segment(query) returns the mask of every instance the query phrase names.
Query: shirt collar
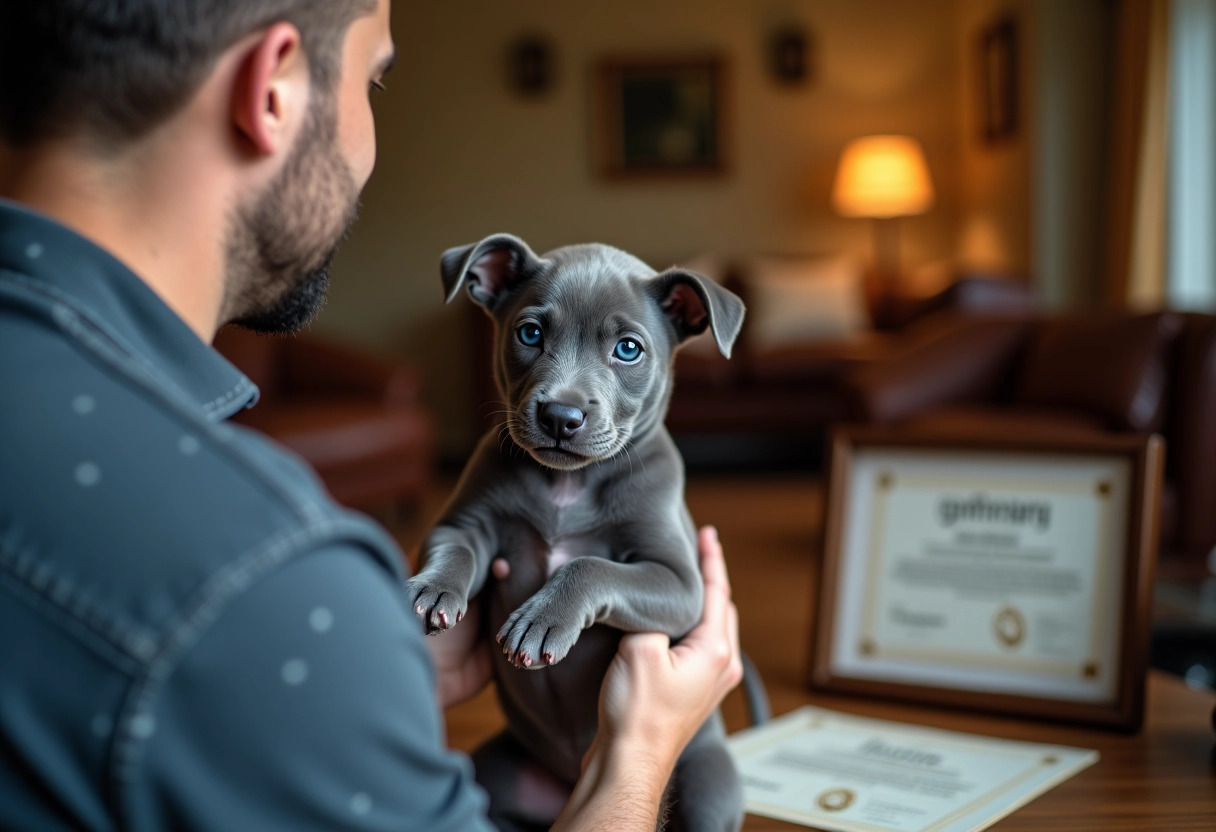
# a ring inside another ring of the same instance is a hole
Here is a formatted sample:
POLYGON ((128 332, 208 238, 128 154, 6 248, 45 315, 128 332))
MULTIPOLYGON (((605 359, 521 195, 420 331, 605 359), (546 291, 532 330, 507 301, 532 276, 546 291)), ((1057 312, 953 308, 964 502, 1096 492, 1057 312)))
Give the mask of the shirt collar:
POLYGON ((160 382, 196 404, 207 419, 218 422, 255 403, 259 391, 249 379, 186 325, 141 278, 105 250, 64 226, 17 203, 0 199, 0 267, 47 284, 77 312, 105 332, 119 345, 152 369, 160 382))

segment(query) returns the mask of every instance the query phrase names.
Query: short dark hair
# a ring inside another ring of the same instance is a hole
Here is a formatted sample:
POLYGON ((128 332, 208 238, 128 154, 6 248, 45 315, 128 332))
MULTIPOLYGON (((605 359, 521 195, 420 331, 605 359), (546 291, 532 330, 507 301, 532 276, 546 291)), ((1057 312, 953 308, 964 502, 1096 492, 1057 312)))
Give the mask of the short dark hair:
POLYGON ((375 0, 0 0, 0 139, 18 147, 82 132, 105 148, 145 135, 181 108, 204 81, 220 55, 241 38, 280 21, 292 22, 300 31, 314 89, 331 90, 340 70, 341 43, 352 20, 375 9, 375 0))

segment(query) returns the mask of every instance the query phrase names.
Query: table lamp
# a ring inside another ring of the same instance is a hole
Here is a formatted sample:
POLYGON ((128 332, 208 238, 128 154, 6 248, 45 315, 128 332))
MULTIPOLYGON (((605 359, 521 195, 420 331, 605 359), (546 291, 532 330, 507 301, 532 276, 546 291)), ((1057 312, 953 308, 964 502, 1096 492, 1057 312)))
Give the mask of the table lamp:
POLYGON ((899 263, 897 218, 925 213, 933 203, 934 193, 922 147, 918 141, 908 136, 894 135, 873 135, 852 140, 845 147, 842 153, 832 193, 832 204, 841 216, 871 218, 875 220, 875 269, 885 278, 899 273, 899 263))

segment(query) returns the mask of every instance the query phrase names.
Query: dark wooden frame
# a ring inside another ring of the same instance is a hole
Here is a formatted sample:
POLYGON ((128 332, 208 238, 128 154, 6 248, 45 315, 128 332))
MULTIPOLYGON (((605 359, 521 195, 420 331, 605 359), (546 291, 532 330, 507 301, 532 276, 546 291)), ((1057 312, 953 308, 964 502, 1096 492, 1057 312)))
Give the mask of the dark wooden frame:
POLYGON ((729 98, 727 61, 717 54, 702 54, 679 57, 620 57, 601 60, 594 68, 592 81, 593 87, 592 138, 595 167, 604 178, 615 180, 689 179, 721 176, 727 171, 729 154, 727 120, 729 98), (621 100, 621 84, 628 77, 673 75, 691 70, 706 72, 712 85, 712 105, 715 157, 705 164, 637 166, 628 164, 625 159, 623 136, 628 126, 624 122, 621 100))
POLYGON ((835 429, 831 436, 824 547, 817 575, 818 601, 811 641, 809 685, 831 691, 983 711, 1005 713, 1063 722, 1088 724, 1130 732, 1138 730, 1143 722, 1145 681, 1148 665, 1153 580, 1158 536, 1159 508, 1165 445, 1159 436, 1095 433, 1092 437, 1060 438, 1018 438, 998 435, 955 439, 907 430, 849 426, 835 429), (1131 461, 1131 501, 1126 520, 1119 642, 1122 648, 1114 703, 1088 703, 1024 695, 1004 694, 839 676, 832 671, 832 640, 836 619, 836 590, 840 575, 840 555, 849 495, 852 454, 855 448, 873 448, 1049 454, 1123 457, 1131 461))
POLYGON ((768 53, 769 71, 773 79, 779 84, 785 86, 800 86, 811 80, 812 75, 811 62, 813 57, 811 40, 806 30, 800 26, 788 25, 771 32, 768 43, 768 53))
POLYGON ((981 138, 987 143, 995 143, 1016 137, 1019 127, 1019 45, 1017 22, 1012 16, 1003 16, 982 30, 979 38, 978 61, 978 99, 981 138), (999 63, 1000 80, 999 90, 992 75, 994 63, 999 63))

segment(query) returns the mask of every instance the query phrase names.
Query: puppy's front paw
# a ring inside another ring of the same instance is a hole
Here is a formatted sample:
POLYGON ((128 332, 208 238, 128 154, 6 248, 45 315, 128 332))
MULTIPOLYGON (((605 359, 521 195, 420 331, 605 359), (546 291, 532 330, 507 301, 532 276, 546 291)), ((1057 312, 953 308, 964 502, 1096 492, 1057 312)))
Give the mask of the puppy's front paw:
POLYGON ((428 579, 424 574, 407 581, 407 595, 415 612, 424 623, 426 633, 431 636, 451 628, 463 618, 467 610, 467 599, 462 591, 441 580, 428 579))
POLYGON ((576 642, 584 626, 584 617, 579 610, 565 609, 542 590, 528 600, 510 615, 496 637, 508 659, 517 667, 536 669, 555 664, 563 659, 576 642))

